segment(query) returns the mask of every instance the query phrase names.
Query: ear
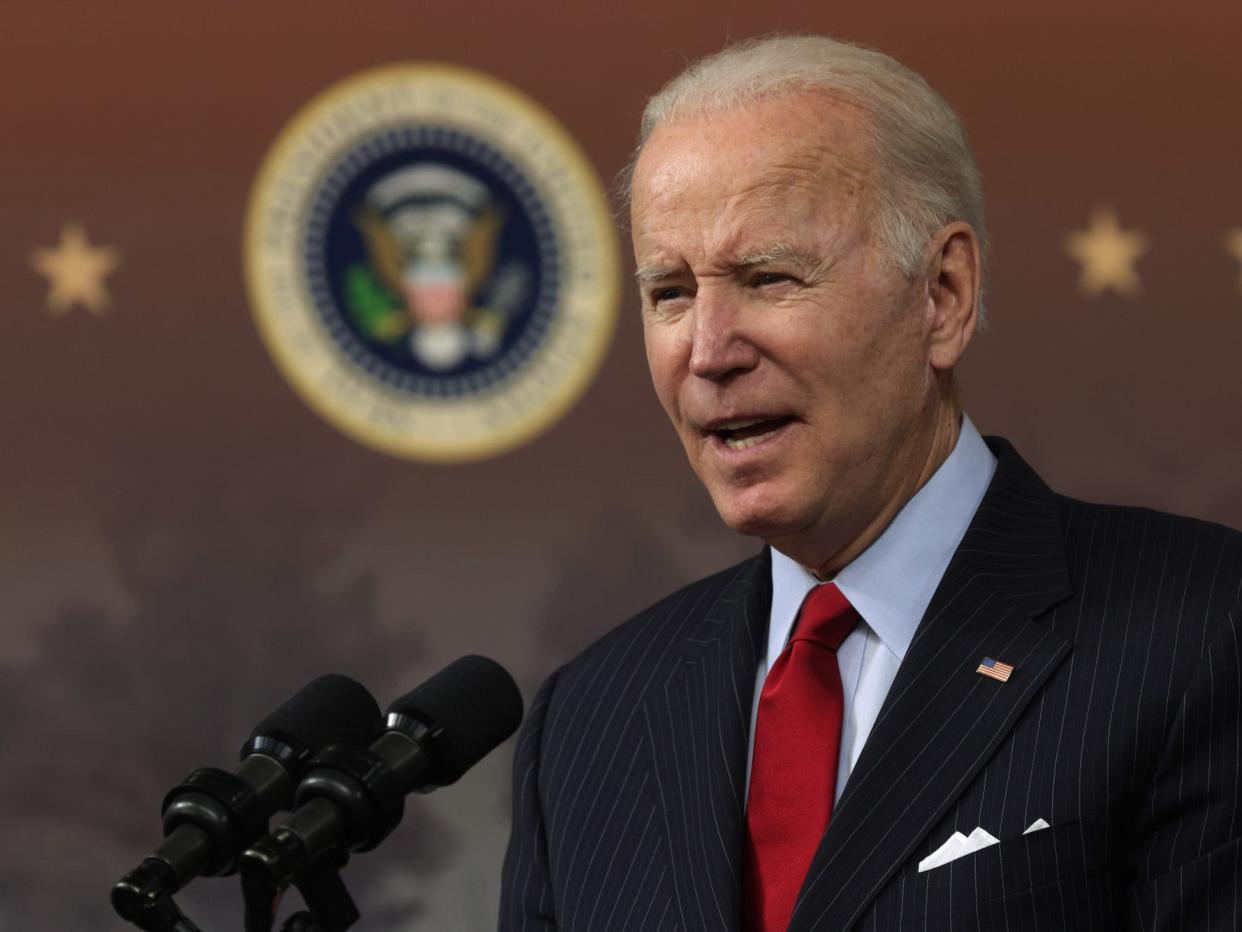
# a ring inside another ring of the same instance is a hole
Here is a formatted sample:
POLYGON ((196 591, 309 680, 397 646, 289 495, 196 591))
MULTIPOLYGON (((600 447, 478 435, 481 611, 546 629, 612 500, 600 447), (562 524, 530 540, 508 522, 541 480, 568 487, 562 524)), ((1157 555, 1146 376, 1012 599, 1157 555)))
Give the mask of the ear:
POLYGON ((982 261, 978 239, 972 227, 963 221, 956 221, 947 225, 932 239, 927 266, 928 359, 935 370, 952 370, 961 358, 975 331, 978 320, 978 307, 982 283, 982 261))

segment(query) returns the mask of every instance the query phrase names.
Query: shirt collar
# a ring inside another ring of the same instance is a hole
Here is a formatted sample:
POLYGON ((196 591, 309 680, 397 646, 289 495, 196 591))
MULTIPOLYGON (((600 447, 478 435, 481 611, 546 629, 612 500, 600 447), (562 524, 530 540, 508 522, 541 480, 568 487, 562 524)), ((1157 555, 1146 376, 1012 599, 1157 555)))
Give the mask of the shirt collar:
MULTIPOLYGON (((959 437, 953 451, 928 481, 899 512, 877 540, 837 574, 834 582, 889 651, 901 660, 946 569, 986 491, 996 467, 996 460, 969 418, 963 415, 959 437)), ((768 639, 768 659, 773 660, 783 649, 806 593, 819 582, 811 572, 775 549, 771 554, 773 594, 768 639)))

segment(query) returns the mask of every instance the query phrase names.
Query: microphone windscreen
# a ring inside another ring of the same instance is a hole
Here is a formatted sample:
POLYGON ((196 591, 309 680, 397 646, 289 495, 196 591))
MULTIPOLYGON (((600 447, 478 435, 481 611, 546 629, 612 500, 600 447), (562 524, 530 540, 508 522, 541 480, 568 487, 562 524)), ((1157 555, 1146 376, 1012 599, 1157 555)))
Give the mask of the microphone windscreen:
POLYGON ((314 753, 331 743, 340 742, 365 748, 377 737, 382 727, 381 715, 377 702, 366 688, 349 677, 337 674, 325 674, 313 680, 256 726, 251 735, 251 744, 256 738, 269 737, 279 740, 300 752, 314 753))
POLYGON ((438 785, 446 785, 455 781, 468 769, 517 730, 523 716, 523 701, 516 683, 504 668, 487 657, 469 655, 458 659, 410 692, 394 701, 389 707, 389 713, 405 715, 420 721, 431 730, 439 773, 438 785))

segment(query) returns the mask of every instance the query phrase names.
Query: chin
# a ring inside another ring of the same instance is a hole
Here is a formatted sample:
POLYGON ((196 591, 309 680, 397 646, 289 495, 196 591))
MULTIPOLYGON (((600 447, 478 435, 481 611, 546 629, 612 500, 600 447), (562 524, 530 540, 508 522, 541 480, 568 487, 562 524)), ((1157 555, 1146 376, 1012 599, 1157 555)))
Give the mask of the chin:
POLYGON ((795 534, 807 524, 800 511, 789 502, 779 501, 747 500, 747 496, 727 495, 721 496, 713 495, 713 501, 724 523, 731 529, 740 534, 769 541, 795 534))

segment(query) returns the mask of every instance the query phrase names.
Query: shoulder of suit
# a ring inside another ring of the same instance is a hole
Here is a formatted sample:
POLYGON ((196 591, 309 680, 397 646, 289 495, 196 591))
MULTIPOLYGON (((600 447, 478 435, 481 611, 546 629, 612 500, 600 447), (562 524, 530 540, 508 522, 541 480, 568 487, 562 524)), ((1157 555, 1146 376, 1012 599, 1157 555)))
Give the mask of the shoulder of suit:
POLYGON ((1153 628, 1157 638, 1191 638, 1206 647, 1215 631, 1225 624, 1237 624, 1242 601, 1242 533, 1218 523, 1139 507, 1089 503, 1059 496, 1067 564, 1082 605, 1125 625, 1131 633, 1137 628, 1153 628))
POLYGON ((762 553, 683 587, 627 619, 594 642, 558 671, 555 691, 562 701, 571 693, 576 701, 589 698, 613 701, 619 694, 641 692, 658 678, 661 667, 676 659, 708 615, 725 599, 736 598, 740 589, 753 585, 768 585, 770 571, 766 553, 762 553))
POLYGON ((1147 507, 1093 503, 1058 495, 1066 544, 1092 550, 1120 551, 1145 564, 1156 562, 1166 570, 1182 573, 1210 571, 1230 575, 1236 580, 1242 579, 1242 532, 1209 520, 1163 512, 1147 507))
POLYGON ((1054 534, 1063 538, 1072 568, 1091 563, 1098 567, 1102 556, 1111 556, 1122 564, 1160 576, 1191 580, 1209 572, 1219 583, 1232 579, 1236 597, 1242 595, 1242 532, 1209 521, 1162 512, 1143 507, 1094 503, 1078 500, 1052 491, 1004 437, 987 437, 987 443, 998 460, 998 469, 981 510, 989 509, 987 527, 998 533, 1022 533, 1041 537, 1043 546, 1050 546, 1054 534))

